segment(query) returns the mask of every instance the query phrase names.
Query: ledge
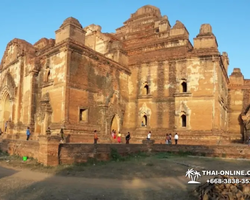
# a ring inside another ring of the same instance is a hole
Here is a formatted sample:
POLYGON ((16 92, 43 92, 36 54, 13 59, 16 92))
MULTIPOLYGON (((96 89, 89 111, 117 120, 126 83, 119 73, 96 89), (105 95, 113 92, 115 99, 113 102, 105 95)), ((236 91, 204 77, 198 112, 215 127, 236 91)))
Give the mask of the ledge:
POLYGON ((153 97, 152 95, 140 95, 139 94, 138 99, 149 99, 153 97))
POLYGON ((184 92, 186 93, 175 93, 174 96, 177 97, 191 97, 192 95, 192 93, 188 92, 184 92))
POLYGON ((54 81, 48 81, 50 82, 46 82, 42 84, 43 89, 45 87, 47 87, 53 85, 54 81))

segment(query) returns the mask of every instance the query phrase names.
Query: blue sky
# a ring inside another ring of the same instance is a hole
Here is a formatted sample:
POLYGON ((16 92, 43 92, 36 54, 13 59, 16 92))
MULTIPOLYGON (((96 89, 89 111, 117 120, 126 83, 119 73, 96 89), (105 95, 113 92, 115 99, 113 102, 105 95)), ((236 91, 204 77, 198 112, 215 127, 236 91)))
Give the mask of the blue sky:
POLYGON ((231 74, 233 68, 240 68, 245 78, 250 79, 250 64, 249 60, 250 56, 250 0, 212 0, 208 1, 196 0, 118 0, 93 0, 89 1, 85 0, 45 0, 41 1, 29 0, 1 0, 0 5, 1 9, 0 14, 0 25, 1 29, 0 46, 0 58, 2 59, 3 54, 7 44, 14 38, 18 38, 23 39, 33 44, 43 37, 50 38, 55 38, 55 32, 66 18, 71 16, 77 18, 84 27, 94 23, 101 26, 103 32, 115 32, 115 29, 121 27, 126 20, 130 18, 130 14, 135 12, 139 8, 145 5, 153 5, 160 8, 162 15, 167 15, 172 27, 177 19, 181 21, 186 27, 190 34, 190 40, 193 45, 193 39, 199 33, 200 25, 204 23, 210 23, 218 42, 220 52, 224 51, 228 53, 230 61, 228 73, 231 74))

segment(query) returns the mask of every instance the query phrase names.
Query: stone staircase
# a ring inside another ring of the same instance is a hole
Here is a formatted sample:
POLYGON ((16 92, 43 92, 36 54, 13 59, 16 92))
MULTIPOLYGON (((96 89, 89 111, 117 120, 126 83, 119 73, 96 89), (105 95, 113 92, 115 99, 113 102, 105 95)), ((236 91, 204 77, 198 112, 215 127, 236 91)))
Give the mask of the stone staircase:
MULTIPOLYGON (((197 145, 212 145, 227 144, 238 143, 242 143, 242 139, 240 134, 234 135, 229 134, 229 135, 214 134, 208 133, 204 134, 194 133, 193 134, 187 133, 189 134, 183 133, 178 133, 179 137, 178 144, 197 145)), ((131 134, 131 139, 130 143, 141 144, 143 139, 144 141, 147 137, 147 132, 143 133, 140 133, 139 131, 135 134, 131 134)), ((165 142, 166 136, 157 134, 157 135, 152 132, 151 139, 155 141, 155 144, 165 144, 165 142)), ((174 144, 175 143, 174 138, 174 134, 172 134, 172 144, 174 144)))
MULTIPOLYGON (((71 135, 65 135, 65 141, 68 143, 94 143, 94 135, 92 134, 73 134, 71 135)), ((103 136, 97 136, 99 137, 98 139, 98 143, 102 143, 105 144, 111 143, 111 138, 103 136)))
MULTIPOLYGON (((208 133, 200 132, 202 133, 196 132, 198 133, 178 133, 179 137, 178 144, 195 145, 223 145, 235 143, 242 144, 242 139, 240 134, 226 134, 208 133)), ((86 143, 93 144, 94 142, 93 133, 87 133, 85 134, 73 134, 69 135, 65 134, 65 141, 68 143, 86 143)), ((131 133, 131 137, 130 144, 142 144, 142 141, 147 139, 148 130, 144 129, 139 129, 131 133)), ((155 140, 154 144, 165 144, 165 140, 166 136, 165 134, 160 134, 155 131, 152 131, 151 140, 155 140)), ((109 134, 104 136, 99 136, 98 143, 107 144, 118 144, 117 139, 113 139, 109 134)), ((26 140, 26 135, 24 134, 13 135, 9 134, 4 134, 0 136, 0 143, 2 139, 13 139, 26 140)), ((127 134, 122 134, 121 140, 121 144, 125 144, 126 142, 125 138, 127 134)), ((40 138, 31 135, 30 140, 37 140, 40 138)), ((174 137, 174 133, 172 133, 172 144, 175 144, 174 137)))

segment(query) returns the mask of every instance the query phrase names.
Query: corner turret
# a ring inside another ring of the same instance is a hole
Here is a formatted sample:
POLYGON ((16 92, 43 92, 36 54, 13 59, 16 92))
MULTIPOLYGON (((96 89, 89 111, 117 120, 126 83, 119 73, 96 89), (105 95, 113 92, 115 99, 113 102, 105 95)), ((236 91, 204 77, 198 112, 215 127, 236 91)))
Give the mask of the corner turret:
POLYGON ((240 68, 234 68, 232 73, 229 78, 230 82, 230 84, 235 85, 244 85, 244 77, 241 72, 240 68))
POLYGON ((56 33, 56 44, 66 39, 70 39, 74 40, 78 43, 83 44, 85 44, 85 33, 86 33, 83 29, 81 24, 80 24, 78 20, 72 17, 70 17, 66 19, 60 27, 55 33, 56 33))
POLYGON ((218 49, 218 44, 216 38, 212 32, 212 28, 210 24, 202 24, 200 28, 200 32, 199 33, 194 40, 194 48, 197 49, 214 48, 218 49))

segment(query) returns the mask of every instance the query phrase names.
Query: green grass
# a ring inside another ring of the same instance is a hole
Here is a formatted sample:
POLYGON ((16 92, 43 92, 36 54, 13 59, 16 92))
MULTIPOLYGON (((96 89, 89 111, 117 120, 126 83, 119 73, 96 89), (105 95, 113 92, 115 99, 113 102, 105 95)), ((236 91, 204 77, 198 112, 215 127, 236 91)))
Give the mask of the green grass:
POLYGON ((178 154, 176 155, 182 156, 180 157, 185 157, 190 155, 194 155, 195 154, 189 151, 183 152, 185 151, 180 151, 176 153, 178 154))
POLYGON ((169 158, 174 156, 175 155, 171 152, 158 152, 160 153, 156 153, 152 156, 155 157, 157 159, 164 159, 169 158))
MULTIPOLYGON (((167 159, 173 157, 185 157, 193 153, 189 152, 181 152, 183 151, 175 152, 160 152, 156 153, 140 152, 136 153, 128 154, 124 156, 119 153, 116 149, 111 148, 110 155, 110 160, 106 161, 98 161, 98 160, 94 158, 90 158, 86 161, 88 162, 78 163, 77 163, 70 165, 65 165, 57 166, 60 168, 64 166, 65 167, 70 170, 71 167, 72 169, 86 167, 96 165, 96 166, 101 165, 106 165, 112 162, 129 162, 140 161, 144 160, 148 158, 159 159, 167 159)), ((145 165, 149 166, 153 166, 153 163, 148 163, 145 165)))
POLYGON ((224 153, 222 154, 222 158, 226 158, 227 155, 224 153))
MULTIPOLYGON (((154 160, 167 159, 169 159, 177 157, 185 157, 189 155, 192 155, 192 152, 185 152, 181 151, 175 152, 140 152, 122 155, 115 148, 111 148, 110 151, 110 160, 104 161, 100 161, 95 158, 88 158, 87 162, 78 163, 72 164, 68 164, 60 165, 56 167, 44 166, 41 164, 37 163, 35 159, 29 158, 27 159, 34 162, 23 162, 21 157, 17 155, 13 155, 8 157, 8 159, 13 160, 20 161, 20 162, 22 166, 26 166, 35 170, 39 169, 47 171, 54 171, 58 172, 62 170, 72 171, 76 170, 77 171, 83 171, 87 169, 85 168, 96 166, 108 165, 115 162, 131 162, 131 164, 137 162, 147 162, 146 166, 151 167, 149 166, 154 166, 154 160)), ((1 151, 1 155, 5 154, 7 156, 9 155, 1 151)))
POLYGON ((0 149, 0 156, 9 156, 9 154, 8 153, 3 151, 0 149))
POLYGON ((206 153, 200 153, 201 156, 205 157, 206 155, 206 153))
POLYGON ((90 158, 84 163, 77 163, 70 165, 61 165, 57 167, 57 171, 59 171, 63 169, 69 171, 75 171, 73 170, 79 171, 83 171, 88 167, 104 165, 107 165, 116 162, 132 162, 130 163, 141 161, 146 161, 146 166, 150 167, 154 166, 154 162, 152 160, 157 159, 155 160, 162 159, 167 159, 175 157, 185 156, 190 155, 190 152, 163 152, 151 153, 145 152, 141 152, 129 154, 125 156, 121 155, 116 149, 111 149, 110 152, 110 160, 106 161, 98 161, 98 160, 94 158, 90 158), (148 158, 150 159, 148 161, 147 157, 148 158))

